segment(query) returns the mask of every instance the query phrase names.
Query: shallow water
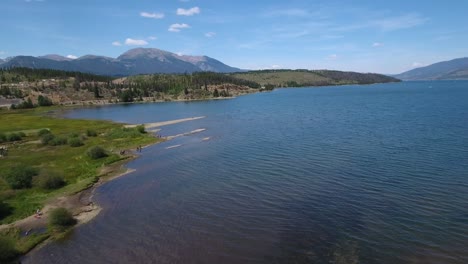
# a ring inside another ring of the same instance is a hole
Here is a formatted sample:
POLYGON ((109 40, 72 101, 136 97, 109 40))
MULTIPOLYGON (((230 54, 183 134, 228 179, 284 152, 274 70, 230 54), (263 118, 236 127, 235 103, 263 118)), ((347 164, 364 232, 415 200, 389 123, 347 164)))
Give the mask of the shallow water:
POLYGON ((93 222, 76 229, 68 240, 52 243, 28 255, 23 263, 468 263, 468 81, 443 81, 315 88, 283 89, 226 100, 180 103, 117 105, 73 111, 67 115, 74 118, 98 118, 133 123, 155 122, 197 116, 208 116, 203 119, 164 127, 160 134, 168 136, 206 127, 204 132, 182 137, 144 149, 141 157, 128 165, 138 171, 100 187, 95 198, 105 209, 93 222))

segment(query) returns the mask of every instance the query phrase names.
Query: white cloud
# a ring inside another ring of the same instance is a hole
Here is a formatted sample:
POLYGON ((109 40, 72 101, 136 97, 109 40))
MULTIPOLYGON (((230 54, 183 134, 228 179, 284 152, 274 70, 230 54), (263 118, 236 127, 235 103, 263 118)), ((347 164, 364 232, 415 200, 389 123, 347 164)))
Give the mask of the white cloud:
POLYGON ((116 46, 122 46, 122 45, 119 41, 115 41, 111 43, 113 44, 111 45, 116 46))
POLYGON ((268 17, 291 16, 292 17, 301 17, 308 16, 309 14, 309 12, 307 10, 298 8, 292 8, 290 9, 283 9, 273 10, 266 13, 264 15, 268 17))
POLYGON ((384 43, 376 42, 375 41, 372 45, 372 47, 379 47, 384 46, 384 43))
POLYGON ((332 60, 336 60, 338 57, 338 55, 336 54, 332 54, 328 56, 327 59, 332 60))
POLYGON ((174 24, 170 25, 170 26, 168 30, 168 31, 173 32, 179 32, 182 30, 180 29, 189 28, 191 27, 187 24, 183 23, 181 24, 178 23, 174 24))
POLYGON ((418 62, 413 62, 412 67, 413 68, 417 68, 426 66, 426 64, 418 62))
POLYGON ((177 54, 175 55, 182 56, 184 55, 183 52, 179 52, 181 51, 175 53, 177 54))
POLYGON ((201 11, 199 7, 195 7, 188 9, 178 8, 176 12, 178 16, 179 15, 190 16, 197 14, 199 14, 201 11))
POLYGON ((386 17, 376 18, 367 20, 367 19, 361 21, 348 23, 343 25, 332 27, 328 27, 321 28, 329 31, 346 32, 352 32, 365 29, 375 29, 380 31, 387 32, 411 28, 425 24, 429 19, 420 15, 416 13, 403 14, 405 15, 386 17))
POLYGON ((141 11, 140 16, 147 18, 160 19, 164 18, 165 15, 162 13, 154 13, 142 12, 141 11))
POLYGON ((125 45, 132 46, 140 46, 147 45, 148 43, 148 42, 144 40, 141 40, 128 38, 125 41, 125 45))
POLYGON ((151 40, 155 40, 158 38, 154 36, 149 36, 148 39, 151 40))
POLYGON ((277 64, 271 66, 272 69, 278 69, 282 67, 279 65, 275 65, 277 64))
POLYGON ((77 59, 78 57, 74 55, 67 55, 66 57, 70 59, 77 59))
POLYGON ((415 27, 424 24, 428 19, 418 14, 412 13, 404 15, 395 17, 390 17, 373 21, 372 23, 383 31, 392 31, 401 29, 405 29, 415 27))
POLYGON ((205 36, 210 38, 211 37, 215 36, 217 34, 214 32, 208 32, 204 34, 205 36))

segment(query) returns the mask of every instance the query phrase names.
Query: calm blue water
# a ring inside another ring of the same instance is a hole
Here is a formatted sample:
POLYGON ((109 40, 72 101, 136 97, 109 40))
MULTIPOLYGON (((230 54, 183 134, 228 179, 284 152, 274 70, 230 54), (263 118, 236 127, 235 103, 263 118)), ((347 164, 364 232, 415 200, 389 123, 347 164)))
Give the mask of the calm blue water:
POLYGON ((206 127, 204 132, 180 138, 144 149, 141 157, 128 165, 138 171, 100 187, 96 195, 97 202, 105 209, 92 223, 77 228, 69 240, 52 243, 28 255, 25 263, 468 263, 468 82, 409 82, 394 84, 316 88, 284 89, 227 100, 201 102, 122 105, 77 110, 69 113, 68 117, 104 119, 133 123, 151 122, 206 115, 205 119, 164 127, 160 134, 172 135, 206 127), (180 144, 179 148, 165 149, 180 144))

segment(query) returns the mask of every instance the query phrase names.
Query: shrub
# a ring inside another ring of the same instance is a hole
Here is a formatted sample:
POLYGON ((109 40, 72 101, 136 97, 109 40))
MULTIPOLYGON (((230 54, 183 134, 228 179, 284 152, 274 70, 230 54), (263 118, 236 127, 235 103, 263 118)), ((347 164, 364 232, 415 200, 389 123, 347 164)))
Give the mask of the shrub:
POLYGON ((79 147, 84 145, 84 144, 80 138, 76 137, 71 137, 73 138, 68 139, 68 144, 72 147, 79 147))
POLYGON ((12 210, 12 208, 6 203, 0 200, 0 220, 7 216, 11 214, 12 210))
POLYGON ((7 141, 11 142, 16 141, 20 141, 21 139, 21 135, 17 133, 10 133, 12 134, 8 134, 7 137, 6 135, 7 141))
POLYGON ((32 179, 32 177, 37 175, 38 174, 38 170, 29 166, 17 166, 10 169, 10 170, 4 177, 7 183, 9 184, 12 189, 16 189, 29 188, 31 187, 32 179))
POLYGON ((11 109, 25 109, 34 108, 34 106, 30 98, 26 99, 28 100, 22 102, 22 103, 16 105, 14 104, 11 105, 11 109))
POLYGON ((41 136, 41 143, 45 145, 48 145, 50 141, 54 140, 55 138, 55 136, 54 135, 50 133, 46 133, 41 136))
POLYGON ((63 137, 55 137, 47 143, 50 145, 53 146, 63 145, 67 144, 67 138, 63 137))
POLYGON ((87 155, 92 159, 97 159, 101 158, 106 157, 108 156, 106 152, 102 147, 98 146, 94 146, 88 150, 87 155))
POLYGON ((18 134, 22 139, 22 137, 26 137, 26 134, 23 132, 19 132, 18 134))
POLYGON ((6 142, 7 141, 7 137, 6 136, 4 133, 0 133, 0 144, 2 142, 6 142))
POLYGON ((52 102, 51 99, 46 96, 39 95, 38 98, 38 105, 41 106, 50 106, 54 104, 52 102))
POLYGON ((47 172, 49 173, 40 176, 39 182, 39 186, 44 189, 51 190, 60 188, 65 185, 65 182, 62 176, 57 173, 51 172, 47 172))
POLYGON ((146 133, 145 126, 143 125, 138 125, 136 128, 138 132, 143 134, 146 133))
POLYGON ((93 130, 89 129, 86 131, 87 136, 90 137, 95 137, 97 136, 97 132, 93 130))
POLYGON ((18 255, 18 251, 15 248, 15 246, 12 240, 7 238, 7 237, 0 236, 0 263, 7 263, 18 255))
POLYGON ((79 137, 79 134, 74 132, 70 134, 70 138, 75 138, 79 137))
POLYGON ((51 134, 50 130, 48 129, 42 129, 38 132, 38 136, 41 137, 47 134, 51 134))
POLYGON ((60 228, 72 226, 76 224, 77 220, 73 218, 72 214, 67 210, 64 208, 57 208, 52 210, 49 214, 49 224, 53 227, 58 227, 60 228))

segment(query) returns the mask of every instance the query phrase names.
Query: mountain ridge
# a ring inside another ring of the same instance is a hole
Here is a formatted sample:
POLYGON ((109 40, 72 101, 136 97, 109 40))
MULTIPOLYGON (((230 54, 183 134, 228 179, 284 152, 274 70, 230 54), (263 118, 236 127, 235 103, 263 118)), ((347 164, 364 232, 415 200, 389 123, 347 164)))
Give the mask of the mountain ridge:
POLYGON ((0 60, 0 68, 23 67, 38 69, 38 68, 71 71, 77 71, 101 75, 116 76, 125 76, 142 74, 163 73, 189 73, 201 71, 209 71, 225 73, 242 71, 241 69, 229 66, 216 59, 205 56, 192 56, 186 55, 180 56, 174 53, 154 48, 134 48, 123 53, 116 58, 96 55, 85 55, 75 59, 70 58, 55 54, 50 54, 38 57, 21 55, 4 60, 0 60))
POLYGON ((459 80, 468 79, 468 57, 463 57, 445 61, 438 62, 427 66, 414 69, 392 76, 399 79, 407 81, 416 80, 459 80))

